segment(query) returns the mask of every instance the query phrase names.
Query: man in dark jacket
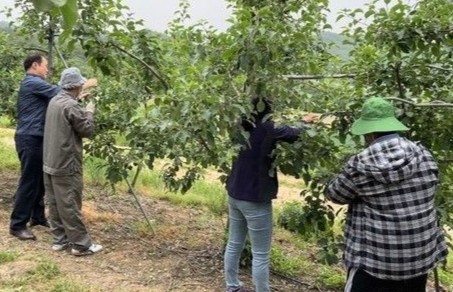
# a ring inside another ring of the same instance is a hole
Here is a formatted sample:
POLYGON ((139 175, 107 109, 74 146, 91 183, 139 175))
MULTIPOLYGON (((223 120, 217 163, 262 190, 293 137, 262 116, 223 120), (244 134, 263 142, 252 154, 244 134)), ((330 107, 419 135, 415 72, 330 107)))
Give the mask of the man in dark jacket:
POLYGON ((18 95, 17 110, 17 126, 15 136, 16 149, 18 154, 21 165, 21 175, 11 216, 10 229, 10 234, 22 240, 32 240, 36 239, 33 233, 27 227, 27 223, 31 220, 31 226, 36 225, 40 225, 49 226, 45 217, 43 203, 44 189, 42 171, 42 149, 45 114, 49 100, 55 96, 60 90, 58 86, 49 84, 45 80, 48 73, 48 63, 46 58, 39 54, 35 54, 26 58, 24 62, 24 68, 26 72, 26 76, 21 83, 18 95))
POLYGON ((442 230, 438 225, 434 203, 434 196, 438 180, 438 167, 430 152, 423 146, 400 136, 399 132, 409 130, 395 118, 393 105, 381 98, 369 98, 363 106, 361 116, 353 125, 351 130, 354 135, 364 135, 367 146, 363 151, 349 159, 342 172, 331 181, 326 192, 326 197, 338 204, 348 204, 345 237, 345 264, 348 270, 348 280, 345 291, 350 292, 368 291, 373 292, 395 291, 402 292, 424 292, 426 288, 427 273, 447 256, 447 247, 442 230))

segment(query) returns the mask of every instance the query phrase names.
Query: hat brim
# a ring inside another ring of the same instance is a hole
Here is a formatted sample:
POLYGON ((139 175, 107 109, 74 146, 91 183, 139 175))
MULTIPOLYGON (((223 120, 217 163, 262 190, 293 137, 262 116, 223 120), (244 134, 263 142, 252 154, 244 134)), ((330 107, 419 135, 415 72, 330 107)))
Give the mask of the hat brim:
POLYGON ((408 131, 409 129, 407 127, 394 117, 389 117, 384 119, 372 120, 364 120, 360 118, 354 122, 351 128, 352 134, 357 135, 363 135, 375 132, 395 132, 408 131))

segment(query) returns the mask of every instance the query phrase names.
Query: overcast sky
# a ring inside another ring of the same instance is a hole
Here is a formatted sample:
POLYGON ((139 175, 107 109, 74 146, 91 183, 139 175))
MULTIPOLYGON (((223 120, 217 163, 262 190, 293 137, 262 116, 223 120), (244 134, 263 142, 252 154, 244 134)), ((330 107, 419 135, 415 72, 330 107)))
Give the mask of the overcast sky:
MULTIPOLYGON (((150 29, 162 32, 166 29, 168 23, 173 17, 174 12, 178 9, 179 0, 123 0, 125 4, 129 6, 131 11, 138 18, 145 20, 145 26, 150 29)), ((227 7, 227 3, 223 0, 190 0, 191 4, 190 14, 194 22, 203 18, 219 30, 225 30, 228 24, 225 20, 229 17, 230 13, 227 7)), ((328 16, 329 22, 333 27, 333 30, 337 32, 341 31, 341 27, 344 26, 344 22, 340 23, 335 23, 336 16, 340 10, 347 8, 357 8, 362 7, 371 0, 330 0, 330 12, 328 16)), ((0 11, 6 6, 12 6, 15 0, 0 0, 0 11)), ((0 20, 5 20, 5 15, 0 12, 0 20)), ((417 0, 405 0, 414 4, 417 0)))

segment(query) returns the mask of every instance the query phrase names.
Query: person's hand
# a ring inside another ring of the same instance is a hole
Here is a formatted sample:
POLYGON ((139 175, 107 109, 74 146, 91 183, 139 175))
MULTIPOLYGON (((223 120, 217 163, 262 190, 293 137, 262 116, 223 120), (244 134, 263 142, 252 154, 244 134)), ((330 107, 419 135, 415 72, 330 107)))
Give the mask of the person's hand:
POLYGON ((87 80, 83 86, 84 91, 85 89, 89 89, 95 87, 99 86, 98 85, 98 82, 96 78, 91 78, 87 80))
POLYGON ((88 79, 82 87, 82 90, 78 97, 78 100, 83 100, 89 98, 91 94, 91 92, 93 88, 98 86, 98 84, 97 79, 93 78, 92 79, 88 79))
POLYGON ((306 123, 313 123, 319 121, 320 115, 315 113, 309 113, 307 114, 302 117, 302 121, 306 123))
POLYGON ((90 92, 88 91, 82 91, 78 97, 77 99, 79 100, 83 100, 89 98, 90 96, 90 92))
POLYGON ((95 105, 93 101, 90 101, 86 106, 86 112, 90 112, 94 114, 95 110, 95 105))

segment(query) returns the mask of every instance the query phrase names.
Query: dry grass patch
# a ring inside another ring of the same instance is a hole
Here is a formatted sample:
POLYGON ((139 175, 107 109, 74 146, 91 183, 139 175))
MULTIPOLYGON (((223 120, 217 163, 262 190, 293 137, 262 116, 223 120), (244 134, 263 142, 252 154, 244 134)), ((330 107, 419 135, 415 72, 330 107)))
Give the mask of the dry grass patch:
POLYGON ((102 222, 111 223, 118 223, 123 221, 123 216, 117 213, 102 211, 98 209, 93 205, 95 203, 89 202, 84 202, 83 208, 82 209, 82 213, 84 217, 85 222, 90 223, 98 223, 102 222))

